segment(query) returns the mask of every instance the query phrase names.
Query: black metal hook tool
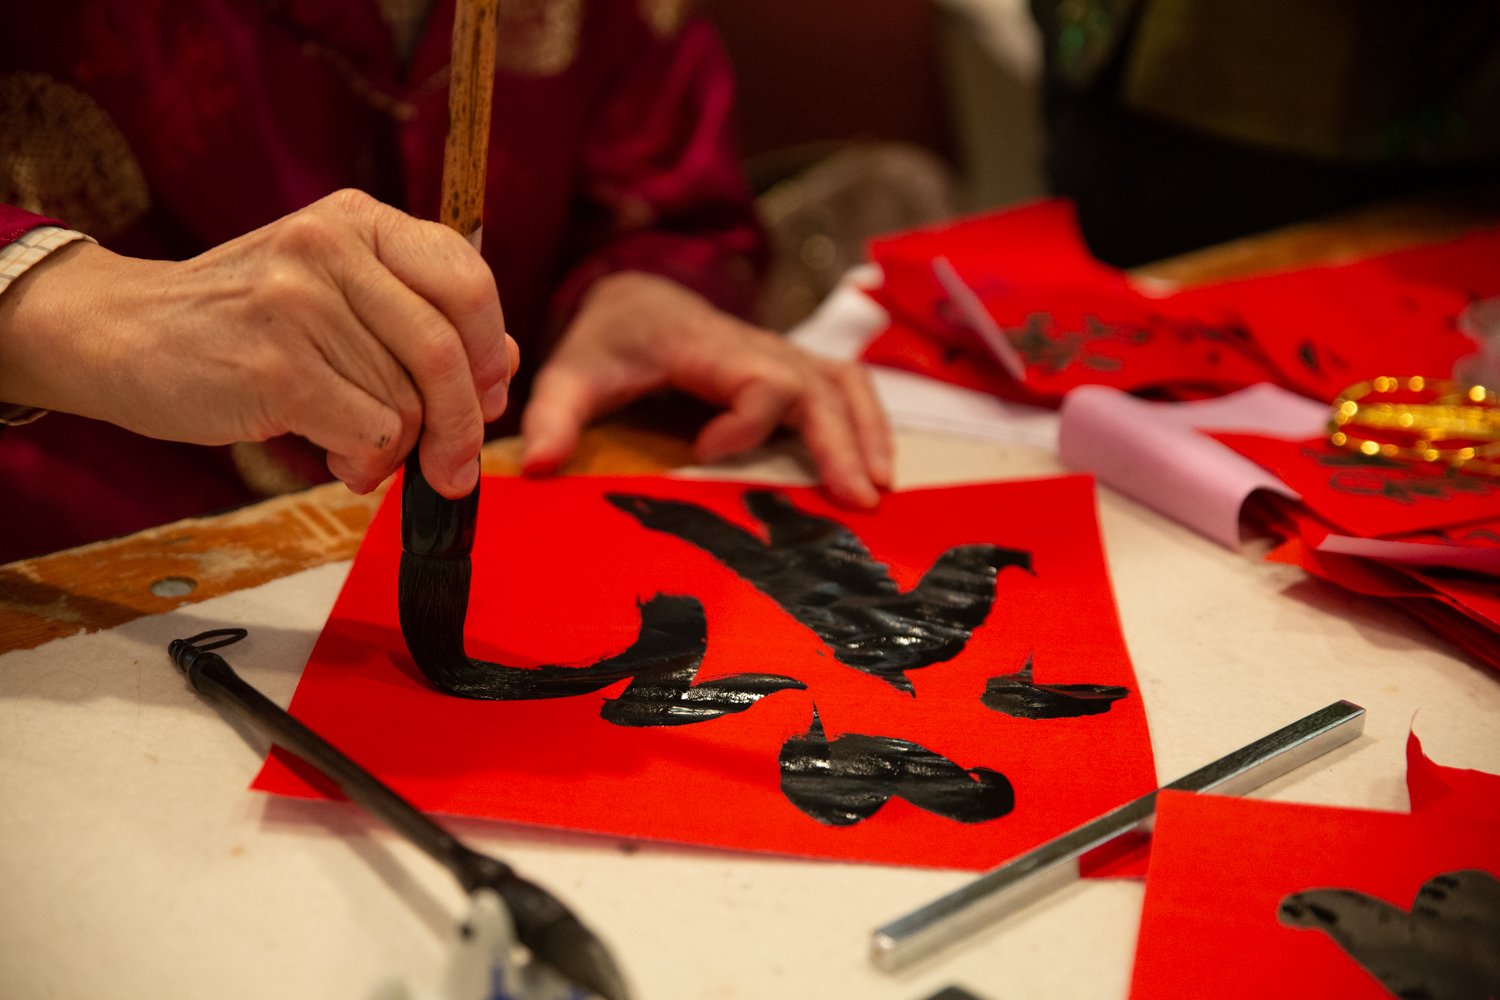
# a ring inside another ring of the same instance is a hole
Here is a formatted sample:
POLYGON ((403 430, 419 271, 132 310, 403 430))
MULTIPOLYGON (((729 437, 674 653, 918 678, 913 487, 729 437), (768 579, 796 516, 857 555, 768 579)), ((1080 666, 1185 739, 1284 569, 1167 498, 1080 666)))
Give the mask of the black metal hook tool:
POLYGON ((223 627, 169 643, 168 652, 197 692, 210 702, 233 711, 284 749, 302 759, 333 781, 350 800, 372 813, 449 870, 468 893, 491 888, 510 910, 518 938, 535 956, 574 983, 607 1000, 628 1000, 629 992, 618 967, 601 941, 553 895, 517 875, 507 864, 470 849, 354 761, 244 681, 216 651, 248 636, 247 629, 223 627))

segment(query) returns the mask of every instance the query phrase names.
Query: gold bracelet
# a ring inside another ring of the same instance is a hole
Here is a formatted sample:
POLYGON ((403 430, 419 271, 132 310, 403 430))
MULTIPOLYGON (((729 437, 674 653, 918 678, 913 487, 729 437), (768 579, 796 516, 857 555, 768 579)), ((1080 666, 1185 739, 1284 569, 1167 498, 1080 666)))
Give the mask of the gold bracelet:
POLYGON ((1367 455, 1444 465, 1486 475, 1500 476, 1500 394, 1489 388, 1415 376, 1407 378, 1379 377, 1350 386, 1334 402, 1328 437, 1334 445, 1367 455))

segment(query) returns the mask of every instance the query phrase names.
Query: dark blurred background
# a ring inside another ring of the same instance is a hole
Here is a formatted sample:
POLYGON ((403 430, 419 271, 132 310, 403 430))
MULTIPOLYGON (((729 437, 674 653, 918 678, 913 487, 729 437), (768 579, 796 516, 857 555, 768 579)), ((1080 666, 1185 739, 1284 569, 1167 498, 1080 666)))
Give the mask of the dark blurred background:
POLYGON ((782 328, 805 316, 861 254, 868 236, 1052 194, 1075 199, 1085 240, 1098 258, 1126 268, 1376 200, 1441 189, 1491 186, 1500 175, 1500 1, 1479 0, 1138 0, 702 0, 699 8, 717 24, 737 72, 742 147, 778 252, 763 318, 782 328))

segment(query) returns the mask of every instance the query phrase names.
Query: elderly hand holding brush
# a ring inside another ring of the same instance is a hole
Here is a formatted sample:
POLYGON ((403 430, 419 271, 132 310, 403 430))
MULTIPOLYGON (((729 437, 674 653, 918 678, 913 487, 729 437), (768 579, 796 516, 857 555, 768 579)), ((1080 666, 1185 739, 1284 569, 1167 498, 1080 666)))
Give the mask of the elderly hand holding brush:
MULTIPOLYGON (((371 490, 395 470, 420 438, 420 467, 438 493, 457 498, 473 488, 484 425, 506 409, 508 384, 519 363, 490 271, 477 251, 449 228, 414 218, 356 191, 344 191, 181 263, 129 258, 81 240, 55 251, 0 293, 0 401, 98 418, 156 438, 214 445, 294 433, 327 450, 329 471, 358 492, 371 490)), ((598 281, 551 358, 544 359, 523 422, 527 471, 548 472, 567 459, 586 421, 653 390, 674 387, 726 408, 696 442, 701 459, 710 460, 758 446, 780 424, 800 432, 832 495, 854 506, 873 506, 890 480, 890 431, 862 370, 808 355, 777 336, 726 315, 690 291, 661 277, 625 272, 598 281)))

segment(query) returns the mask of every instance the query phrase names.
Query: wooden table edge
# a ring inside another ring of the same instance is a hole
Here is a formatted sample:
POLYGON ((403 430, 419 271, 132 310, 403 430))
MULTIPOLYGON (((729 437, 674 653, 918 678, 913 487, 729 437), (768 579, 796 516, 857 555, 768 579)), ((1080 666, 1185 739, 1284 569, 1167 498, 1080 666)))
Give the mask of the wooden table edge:
MULTIPOLYGON (((57 638, 114 627, 144 616, 159 614, 325 564, 352 558, 390 484, 361 497, 336 481, 217 514, 180 520, 129 535, 0 566, 0 652, 33 648, 57 638)), ((655 474, 690 462, 689 446, 678 437, 623 421, 586 430, 564 474, 655 474)), ((488 443, 482 453, 482 469, 486 475, 518 475, 520 466, 520 441, 511 437, 488 443)))

